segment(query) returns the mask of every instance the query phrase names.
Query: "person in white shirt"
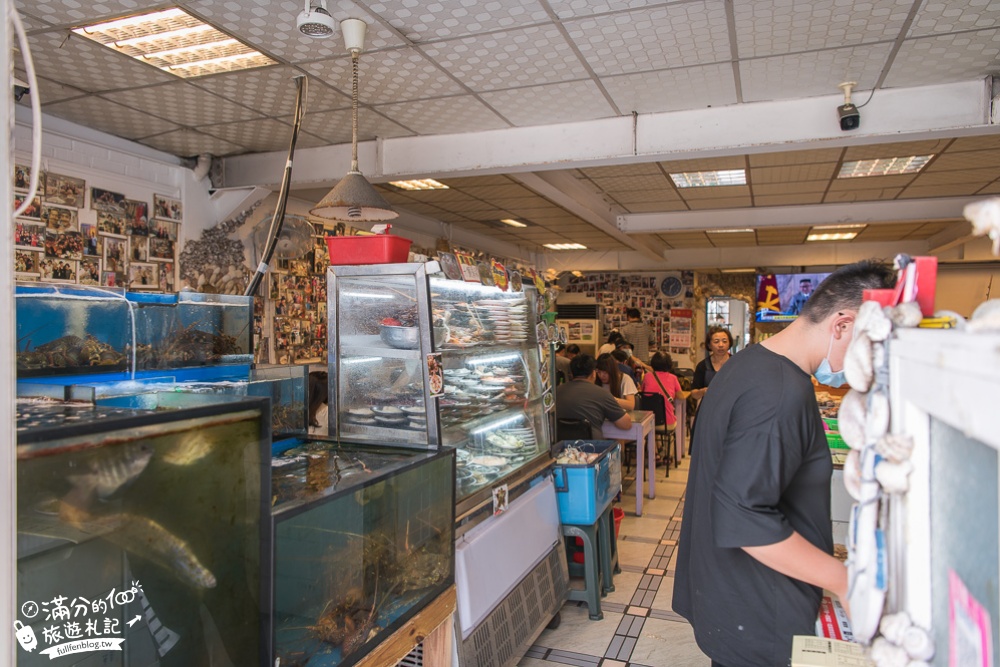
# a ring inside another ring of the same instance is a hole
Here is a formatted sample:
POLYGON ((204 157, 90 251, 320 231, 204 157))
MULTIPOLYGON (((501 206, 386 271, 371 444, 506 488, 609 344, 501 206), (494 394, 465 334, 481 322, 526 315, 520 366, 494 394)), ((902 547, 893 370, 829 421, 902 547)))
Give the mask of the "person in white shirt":
POLYGON ((596 384, 609 390, 621 407, 628 411, 635 410, 635 395, 639 392, 632 378, 620 371, 617 360, 610 354, 602 354, 597 359, 597 375, 596 384))

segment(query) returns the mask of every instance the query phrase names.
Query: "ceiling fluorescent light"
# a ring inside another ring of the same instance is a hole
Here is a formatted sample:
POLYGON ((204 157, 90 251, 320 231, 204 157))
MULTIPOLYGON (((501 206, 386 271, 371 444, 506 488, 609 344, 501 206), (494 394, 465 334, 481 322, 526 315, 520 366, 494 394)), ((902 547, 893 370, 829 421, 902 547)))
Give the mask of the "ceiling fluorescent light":
POLYGON ((858 232, 843 232, 841 233, 827 233, 809 234, 806 239, 808 241, 842 241, 854 239, 858 234, 858 232))
POLYGON ((432 190, 449 189, 449 186, 432 179, 420 179, 418 180, 392 181, 389 184, 398 188, 409 191, 432 190))
POLYGON ((500 222, 506 225, 513 227, 520 228, 524 228, 528 226, 524 223, 517 220, 511 219, 501 219, 500 222))
POLYGON ((751 273, 755 273, 757 269, 751 268, 730 268, 726 269, 720 269, 721 273, 728 274, 751 273))
POLYGON ((919 172, 935 155, 929 155, 885 158, 849 161, 843 163, 837 178, 850 178, 906 174, 919 172))
POLYGON ((810 230, 843 230, 856 229, 860 230, 868 226, 866 223, 857 223, 853 224, 841 224, 827 225, 813 226, 810 230))
POLYGON ((76 28, 73 32, 120 53, 180 77, 189 78, 222 72, 228 72, 277 64, 274 60, 244 44, 231 35, 225 33, 178 8, 172 8, 76 28))
POLYGON ((588 248, 586 246, 578 243, 551 243, 547 244, 543 244, 544 247, 554 250, 585 250, 588 248))
POLYGON ((706 230, 706 233, 713 234, 742 233, 753 233, 756 231, 752 228, 735 228, 733 229, 714 229, 706 230))
POLYGON ((670 176, 677 188, 746 185, 746 173, 744 169, 735 170, 722 170, 693 172, 671 173, 670 176))

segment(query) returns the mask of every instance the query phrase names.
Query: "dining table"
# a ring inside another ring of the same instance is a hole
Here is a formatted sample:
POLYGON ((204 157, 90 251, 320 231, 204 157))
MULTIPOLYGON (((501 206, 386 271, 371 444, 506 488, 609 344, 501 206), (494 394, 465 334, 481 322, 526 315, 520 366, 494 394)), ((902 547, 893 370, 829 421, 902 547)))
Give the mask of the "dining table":
POLYGON ((635 481, 636 503, 636 516, 642 516, 644 476, 645 471, 648 488, 646 494, 649 499, 655 498, 655 463, 656 453, 654 412, 649 411, 633 410, 628 412, 632 420, 632 425, 626 429, 619 428, 609 421, 605 421, 602 428, 602 433, 605 438, 634 441, 636 448, 636 477, 635 481))

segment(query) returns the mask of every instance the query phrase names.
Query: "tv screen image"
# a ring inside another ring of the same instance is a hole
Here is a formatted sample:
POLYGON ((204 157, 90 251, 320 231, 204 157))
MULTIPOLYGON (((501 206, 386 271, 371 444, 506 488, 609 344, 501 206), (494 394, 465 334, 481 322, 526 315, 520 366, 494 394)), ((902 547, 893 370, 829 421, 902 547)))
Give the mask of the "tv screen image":
POLYGON ((794 320, 801 312, 802 308, 815 289, 830 273, 763 274, 758 275, 756 279, 757 303, 756 322, 778 322, 794 320))

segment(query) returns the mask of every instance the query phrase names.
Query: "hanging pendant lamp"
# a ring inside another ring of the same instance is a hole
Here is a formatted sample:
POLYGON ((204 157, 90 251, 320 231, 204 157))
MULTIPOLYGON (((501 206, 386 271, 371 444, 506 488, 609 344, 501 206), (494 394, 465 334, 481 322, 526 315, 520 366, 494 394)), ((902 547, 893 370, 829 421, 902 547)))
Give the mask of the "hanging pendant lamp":
POLYGON ((364 21, 357 19, 347 19, 341 22, 341 29, 344 36, 346 48, 350 51, 352 60, 352 160, 350 170, 322 200, 309 212, 316 216, 334 220, 350 222, 374 222, 394 219, 399 215, 361 174, 358 165, 358 71, 359 57, 364 45, 364 40, 367 26, 364 21))

